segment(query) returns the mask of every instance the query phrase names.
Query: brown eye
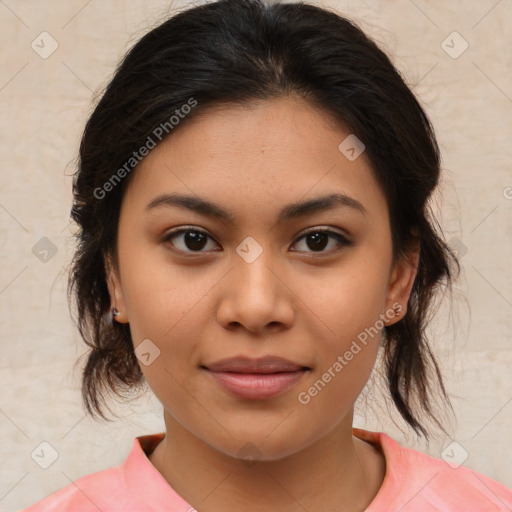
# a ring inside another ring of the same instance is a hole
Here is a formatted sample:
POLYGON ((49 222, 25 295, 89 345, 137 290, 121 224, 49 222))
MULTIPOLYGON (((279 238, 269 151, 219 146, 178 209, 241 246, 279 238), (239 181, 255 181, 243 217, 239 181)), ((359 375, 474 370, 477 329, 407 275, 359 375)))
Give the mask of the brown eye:
POLYGON ((340 249, 344 246, 349 246, 353 244, 350 240, 340 233, 329 230, 321 230, 318 229, 310 231, 299 238, 298 241, 305 239, 305 245, 307 248, 306 252, 332 252, 340 249), (329 244, 329 239, 334 239, 334 248, 326 251, 324 250, 329 244))
POLYGON ((194 229, 181 229, 167 234, 163 239, 163 242, 169 242, 179 250, 186 253, 189 252, 207 252, 202 250, 208 245, 208 239, 213 240, 206 232, 194 229))

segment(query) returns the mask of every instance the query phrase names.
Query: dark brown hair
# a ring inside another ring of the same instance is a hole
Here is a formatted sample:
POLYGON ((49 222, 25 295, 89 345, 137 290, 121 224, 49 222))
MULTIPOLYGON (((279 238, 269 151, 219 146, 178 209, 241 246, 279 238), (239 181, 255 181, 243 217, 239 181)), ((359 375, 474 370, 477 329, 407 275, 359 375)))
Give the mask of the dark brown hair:
POLYGON ((395 261, 406 256, 415 243, 420 242, 419 266, 404 319, 384 330, 384 363, 390 396, 404 420, 428 441, 429 433, 422 418, 433 421, 444 430, 436 415, 434 404, 438 397, 451 407, 437 363, 429 347, 425 332, 434 297, 442 284, 449 287, 459 264, 430 211, 429 200, 440 178, 440 154, 432 126, 420 104, 384 52, 352 22, 331 11, 304 3, 266 4, 258 0, 218 0, 177 13, 142 37, 126 54, 86 124, 80 147, 78 168, 73 181, 74 202, 71 215, 80 228, 76 236, 78 244, 72 264, 68 293, 77 306, 77 326, 89 349, 82 377, 82 397, 88 413, 106 418, 102 410, 107 392, 122 398, 144 383, 130 334, 129 325, 110 321, 111 302, 106 282, 105 258, 112 258, 115 264, 118 221, 123 192, 137 168, 131 158, 150 139, 158 144, 157 127, 167 126, 165 136, 205 110, 226 103, 243 105, 255 99, 269 99, 295 94, 344 125, 364 143, 373 171, 386 196, 389 209, 395 261), (192 100, 196 102, 173 129, 169 120, 192 100))

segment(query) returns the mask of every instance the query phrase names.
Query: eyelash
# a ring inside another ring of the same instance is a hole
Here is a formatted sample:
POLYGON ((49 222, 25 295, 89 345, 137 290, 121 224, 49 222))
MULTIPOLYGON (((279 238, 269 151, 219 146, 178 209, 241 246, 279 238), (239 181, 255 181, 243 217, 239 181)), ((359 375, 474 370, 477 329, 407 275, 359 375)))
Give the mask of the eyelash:
MULTIPOLYGON (((343 248, 353 245, 353 242, 343 235, 337 232, 328 229, 316 228, 303 233, 299 238, 297 238, 293 245, 307 236, 313 234, 324 234, 336 239, 339 245, 342 245, 334 250, 324 251, 304 251, 314 254, 331 254, 337 252, 343 248)), ((207 232, 199 229, 187 228, 181 228, 165 235, 161 241, 165 243, 170 242, 172 238, 185 233, 199 233, 213 240, 214 240, 207 232)), ((183 251, 178 249, 181 253, 188 254, 200 254, 206 251, 183 251)), ((302 252, 300 251, 292 251, 295 252, 302 252)))

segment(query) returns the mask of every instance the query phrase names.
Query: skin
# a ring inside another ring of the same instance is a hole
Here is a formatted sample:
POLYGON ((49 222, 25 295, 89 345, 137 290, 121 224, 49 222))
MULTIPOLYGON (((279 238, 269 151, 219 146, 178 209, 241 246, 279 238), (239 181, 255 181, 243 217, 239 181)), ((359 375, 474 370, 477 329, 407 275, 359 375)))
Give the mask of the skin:
POLYGON ((388 207, 365 153, 351 162, 337 147, 351 132, 299 98, 287 97, 266 101, 255 101, 246 107, 226 105, 186 121, 141 161, 123 197, 119 225, 117 263, 107 262, 109 289, 113 305, 121 312, 116 321, 129 324, 135 347, 148 338, 161 352, 150 365, 140 365, 147 382, 164 407, 166 435, 148 459, 185 501, 202 512, 219 511, 315 510, 343 512, 365 510, 381 488, 387 462, 378 448, 352 435, 353 405, 369 378, 377 356, 379 336, 374 337, 308 404, 299 403, 298 392, 307 391, 348 348, 358 335, 385 313, 387 326, 403 318, 416 271, 417 251, 406 261, 393 263, 388 207), (229 394, 199 366, 240 354, 251 356, 278 355, 311 368, 294 387, 280 396, 262 400, 247 400, 229 394), (346 206, 317 212, 282 223, 275 222, 283 205, 334 193, 341 192, 361 202, 367 213, 346 206), (146 211, 146 206, 159 194, 175 192, 202 197, 234 213, 234 222, 220 221, 183 208, 163 206, 146 211), (310 228, 327 228, 345 235, 354 244, 345 246, 330 237, 319 251, 303 234, 310 228), (165 241, 163 236, 180 227, 203 230, 210 236, 199 249, 187 244, 183 233, 165 241), (256 260, 248 264, 235 250, 248 235, 256 240, 263 251, 256 260), (238 452, 249 442, 257 449, 257 462, 249 465, 238 452), (389 320, 387 314, 395 303, 401 304, 401 314, 389 320))

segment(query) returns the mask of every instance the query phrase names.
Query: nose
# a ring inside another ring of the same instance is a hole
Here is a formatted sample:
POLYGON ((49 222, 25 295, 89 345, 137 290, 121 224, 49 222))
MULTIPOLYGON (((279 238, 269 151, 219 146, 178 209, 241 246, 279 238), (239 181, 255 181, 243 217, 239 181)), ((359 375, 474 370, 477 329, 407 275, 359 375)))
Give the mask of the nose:
POLYGON ((292 325, 294 318, 294 304, 297 299, 290 287, 290 274, 284 270, 282 265, 276 264, 276 258, 272 253, 271 249, 265 249, 256 260, 249 263, 236 255, 233 266, 218 288, 219 298, 217 313, 217 320, 224 327, 231 330, 242 327, 253 333, 277 332, 275 331, 288 328, 292 325))

